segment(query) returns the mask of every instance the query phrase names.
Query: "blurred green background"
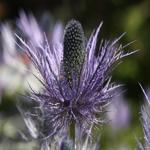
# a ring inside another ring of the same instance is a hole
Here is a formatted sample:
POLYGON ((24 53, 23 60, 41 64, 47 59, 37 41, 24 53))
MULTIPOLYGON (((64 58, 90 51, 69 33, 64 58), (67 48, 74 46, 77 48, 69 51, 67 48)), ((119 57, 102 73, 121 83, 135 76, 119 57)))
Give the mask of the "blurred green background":
MULTIPOLYGON (((143 103, 143 95, 140 88, 138 84, 139 81, 143 86, 146 90, 150 85, 150 13, 150 0, 0 0, 0 22, 4 23, 8 21, 14 24, 19 15, 19 11, 23 10, 28 13, 31 12, 35 15, 38 20, 43 15, 49 14, 51 19, 47 21, 54 22, 61 21, 65 25, 67 21, 73 18, 78 19, 82 24, 86 34, 88 38, 93 29, 97 27, 102 20, 104 23, 99 38, 112 39, 119 36, 123 33, 126 32, 125 36, 121 39, 121 43, 125 44, 135 40, 137 40, 126 49, 130 51, 140 49, 139 52, 125 59, 124 59, 123 63, 119 65, 113 73, 113 80, 119 83, 123 83, 126 90, 124 94, 125 100, 128 104, 130 108, 130 118, 129 125, 120 130, 114 130, 110 125, 104 126, 100 133, 101 134, 101 150, 131 150, 135 149, 137 143, 136 138, 143 139, 142 128, 140 121, 140 107, 143 103)), ((19 149, 30 149, 29 147, 25 147, 23 143, 21 144, 17 141, 18 137, 18 130, 24 129, 23 120, 20 118, 19 113, 16 108, 16 99, 18 98, 18 94, 22 91, 20 87, 12 93, 9 90, 7 91, 2 88, 0 90, 1 94, 0 115, 0 150, 19 149), (17 143, 19 148, 15 147, 14 143, 17 143), (7 142, 12 140, 17 142, 11 142, 10 141, 8 145, 7 142), (15 124, 17 119, 17 125, 15 124)), ((15 76, 14 82, 19 82, 15 76)))

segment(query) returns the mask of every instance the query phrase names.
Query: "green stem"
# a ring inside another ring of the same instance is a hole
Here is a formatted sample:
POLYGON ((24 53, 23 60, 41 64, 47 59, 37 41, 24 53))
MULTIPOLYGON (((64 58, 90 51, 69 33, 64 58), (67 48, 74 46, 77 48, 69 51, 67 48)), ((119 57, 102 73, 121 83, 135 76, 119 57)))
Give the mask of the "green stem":
POLYGON ((73 142, 73 150, 75 150, 75 135, 76 137, 75 132, 75 123, 76 122, 72 121, 69 127, 70 138, 73 142))

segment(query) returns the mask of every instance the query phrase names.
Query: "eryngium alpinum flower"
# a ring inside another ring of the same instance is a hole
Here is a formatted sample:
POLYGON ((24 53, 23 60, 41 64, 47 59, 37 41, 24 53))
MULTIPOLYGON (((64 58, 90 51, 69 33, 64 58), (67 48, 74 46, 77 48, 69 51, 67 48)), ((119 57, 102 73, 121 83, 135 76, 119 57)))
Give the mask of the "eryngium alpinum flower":
MULTIPOLYGON (((19 26, 22 31, 25 35, 27 41, 22 40, 18 35, 16 35, 20 41, 18 44, 19 46, 24 48, 29 56, 33 63, 40 73, 42 77, 41 83, 43 84, 43 90, 40 92, 32 91, 30 94, 30 98, 36 102, 37 102, 41 111, 42 115, 41 119, 43 131, 46 136, 51 136, 62 131, 67 128, 73 123, 86 132, 92 124, 97 125, 103 122, 100 114, 104 108, 115 94, 115 92, 119 86, 114 84, 110 83, 110 74, 114 67, 119 61, 122 57, 129 55, 129 53, 123 54, 122 49, 127 46, 118 45, 118 42, 123 35, 116 39, 112 41, 102 41, 96 55, 95 56, 96 51, 97 41, 98 36, 102 23, 99 26, 91 35, 88 41, 85 43, 85 37, 83 29, 79 21, 73 20, 69 21, 66 26, 64 32, 63 41, 55 41, 55 45, 54 43, 49 41, 45 35, 40 29, 38 25, 33 17, 28 18, 23 14, 19 22, 19 26)), ((39 116, 37 114, 33 116, 39 116)))

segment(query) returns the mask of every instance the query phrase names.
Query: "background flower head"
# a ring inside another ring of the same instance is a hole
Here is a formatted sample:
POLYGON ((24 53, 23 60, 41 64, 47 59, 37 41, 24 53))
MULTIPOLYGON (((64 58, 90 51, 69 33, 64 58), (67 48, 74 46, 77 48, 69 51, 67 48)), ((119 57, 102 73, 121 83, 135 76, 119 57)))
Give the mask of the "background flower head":
MULTIPOLYGON (((150 100, 148 95, 145 91, 141 85, 140 86, 141 88, 145 97, 146 101, 145 106, 144 104, 141 108, 142 117, 141 122, 143 127, 144 135, 144 144, 141 144, 139 141, 138 143, 139 149, 142 150, 150 149, 150 115, 149 117, 150 109, 150 100)), ((149 94, 149 91, 148 92, 149 94)))
POLYGON ((119 94, 123 92, 119 91, 117 96, 114 97, 107 109, 107 114, 110 121, 110 124, 113 129, 113 130, 117 131, 120 130, 125 129, 129 126, 131 119, 131 111, 128 103, 124 97, 123 94, 119 94))

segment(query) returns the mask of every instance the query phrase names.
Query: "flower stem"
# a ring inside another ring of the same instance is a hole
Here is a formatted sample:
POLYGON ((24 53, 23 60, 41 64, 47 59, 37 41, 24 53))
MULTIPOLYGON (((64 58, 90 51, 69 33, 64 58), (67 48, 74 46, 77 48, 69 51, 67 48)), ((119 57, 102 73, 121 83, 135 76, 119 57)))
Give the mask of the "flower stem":
POLYGON ((69 127, 70 138, 73 142, 73 150, 75 150, 75 135, 76 137, 75 132, 75 123, 76 122, 72 121, 69 127))

